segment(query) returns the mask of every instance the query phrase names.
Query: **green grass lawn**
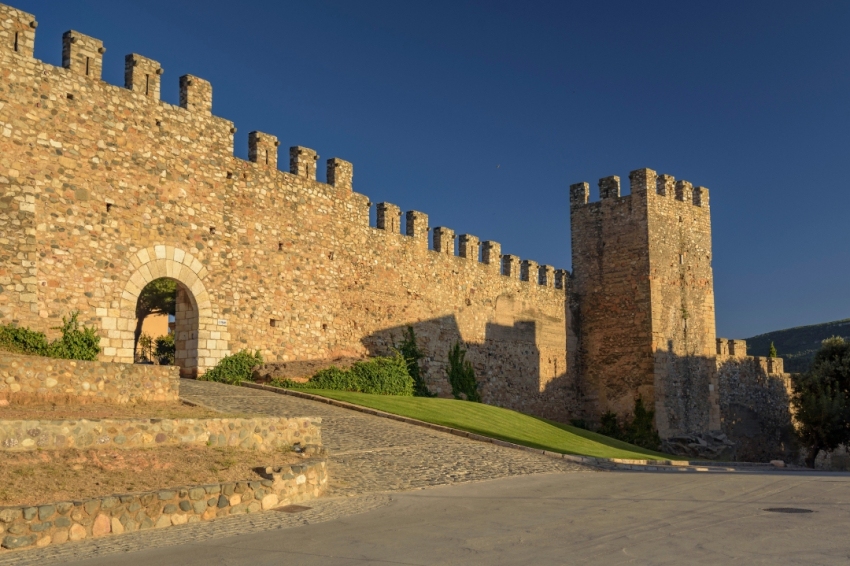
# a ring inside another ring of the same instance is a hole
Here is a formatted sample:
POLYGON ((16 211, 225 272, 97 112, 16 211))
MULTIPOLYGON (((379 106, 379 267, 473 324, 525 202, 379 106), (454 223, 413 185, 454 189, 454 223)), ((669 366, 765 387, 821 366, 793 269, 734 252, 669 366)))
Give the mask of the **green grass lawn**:
POLYGON ((378 395, 331 390, 302 389, 297 390, 436 424, 459 429, 489 437, 527 446, 561 453, 608 458, 641 459, 677 459, 676 457, 638 447, 597 433, 567 425, 534 417, 510 410, 484 404, 451 399, 378 395))

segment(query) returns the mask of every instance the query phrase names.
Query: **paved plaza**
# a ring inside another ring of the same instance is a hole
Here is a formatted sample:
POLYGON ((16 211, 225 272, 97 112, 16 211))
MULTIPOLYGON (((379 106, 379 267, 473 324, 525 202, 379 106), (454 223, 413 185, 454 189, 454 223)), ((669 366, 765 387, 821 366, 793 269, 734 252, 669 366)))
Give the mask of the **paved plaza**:
POLYGON ((296 513, 268 512, 81 542, 2 556, 0 564, 148 565, 281 564, 593 564, 848 563, 850 547, 846 542, 846 527, 850 522, 850 475, 785 471, 731 474, 600 472, 541 455, 495 446, 303 399, 206 382, 183 381, 182 397, 215 408, 285 416, 306 415, 322 416, 324 440, 330 451, 331 486, 327 497, 304 504, 310 508, 296 513), (811 509, 812 513, 775 513, 764 509, 777 508, 811 509))

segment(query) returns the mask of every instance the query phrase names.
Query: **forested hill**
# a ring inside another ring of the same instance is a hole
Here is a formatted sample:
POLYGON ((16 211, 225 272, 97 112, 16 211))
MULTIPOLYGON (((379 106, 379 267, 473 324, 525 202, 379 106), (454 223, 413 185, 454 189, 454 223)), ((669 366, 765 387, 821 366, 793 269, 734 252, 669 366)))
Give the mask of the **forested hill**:
POLYGON ((806 371, 815 353, 824 339, 834 336, 840 336, 850 341, 850 318, 832 322, 780 330, 763 334, 746 339, 748 355, 757 356, 768 356, 771 340, 775 345, 778 357, 784 358, 785 371, 790 373, 806 371))

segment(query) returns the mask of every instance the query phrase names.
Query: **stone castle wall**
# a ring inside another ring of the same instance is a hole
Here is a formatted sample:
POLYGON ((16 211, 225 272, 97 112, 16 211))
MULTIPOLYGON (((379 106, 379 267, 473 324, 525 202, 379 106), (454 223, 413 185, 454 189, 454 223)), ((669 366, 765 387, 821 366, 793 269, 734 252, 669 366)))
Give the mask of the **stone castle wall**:
POLYGON ((621 414, 630 414, 638 394, 650 406, 655 406, 657 426, 662 437, 719 429, 714 363, 715 325, 708 190, 647 169, 639 169, 630 174, 630 195, 620 195, 620 177, 609 177, 599 180, 599 202, 589 202, 589 185, 581 182, 570 187, 570 203, 572 228, 574 329, 580 345, 576 363, 586 416, 594 420, 608 410, 621 414))
POLYGON ((0 353, 0 399, 12 399, 16 396, 34 396, 45 399, 55 397, 80 399, 85 401, 115 403, 156 402, 173 402, 179 399, 179 374, 176 367, 135 364, 111 363, 58 359, 0 353))
POLYGON ((48 503, 35 506, 0 507, 0 557, 7 551, 58 544, 154 528, 161 528, 210 520, 231 515, 254 513, 317 498, 326 491, 328 479, 326 462, 322 460, 306 460, 300 463, 267 470, 262 479, 202 485, 190 485, 155 491, 113 495, 85 500, 48 503))
POLYGON ((245 348, 260 349, 269 362, 355 356, 385 352, 408 324, 414 326, 426 356, 423 369, 431 388, 446 396, 449 390, 444 371, 448 350, 458 339, 468 346, 485 401, 563 420, 577 412, 575 387, 567 366, 569 331, 566 272, 501 254, 501 245, 440 227, 429 231, 427 215, 383 203, 378 206, 378 227, 369 226, 370 199, 352 191, 353 165, 340 159, 327 160, 327 184, 316 181, 317 153, 305 147, 289 149, 289 172, 278 169, 279 142, 274 136, 259 132, 249 134, 249 162, 233 157, 234 124, 212 114, 212 85, 193 75, 180 76, 180 106, 158 100, 163 72, 158 63, 134 53, 125 58, 125 87, 102 82, 103 44, 74 30, 63 36, 63 67, 55 67, 32 58, 36 23, 32 15, 0 5, 0 323, 13 322, 50 333, 62 315, 79 309, 82 321, 100 329, 103 361, 132 362, 136 299, 145 284, 164 276, 178 280, 177 354, 183 375, 197 375, 228 354, 245 348))
POLYGON ((716 368, 720 394, 721 429, 735 444, 735 458, 741 461, 768 461, 774 459, 797 461, 799 454, 799 447, 795 438, 790 403, 792 391, 790 374, 784 373, 783 360, 779 358, 755 357, 746 355, 746 342, 742 340, 727 340, 720 337, 717 341, 716 368))
POLYGON ((145 448, 180 445, 194 445, 220 447, 234 447, 262 451, 278 450, 291 447, 296 444, 321 446, 320 417, 260 417, 252 418, 165 419, 91 419, 41 420, 0 420, 0 451, 28 451, 71 448, 84 449, 111 448, 145 448))

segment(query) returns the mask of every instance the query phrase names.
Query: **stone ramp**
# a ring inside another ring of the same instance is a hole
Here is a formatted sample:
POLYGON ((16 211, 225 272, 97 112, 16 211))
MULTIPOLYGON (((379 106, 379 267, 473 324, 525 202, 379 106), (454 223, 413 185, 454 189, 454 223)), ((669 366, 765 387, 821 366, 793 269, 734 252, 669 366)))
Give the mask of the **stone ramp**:
POLYGON ((506 447, 483 443, 409 424, 376 417, 323 403, 249 388, 192 380, 181 380, 181 398, 215 409, 232 412, 236 411, 278 416, 317 416, 322 418, 322 439, 329 453, 330 495, 356 495, 364 493, 414 489, 461 482, 487 480, 511 476, 539 473, 568 472, 592 469, 585 465, 561 459, 554 459, 540 453, 520 451, 506 447))

